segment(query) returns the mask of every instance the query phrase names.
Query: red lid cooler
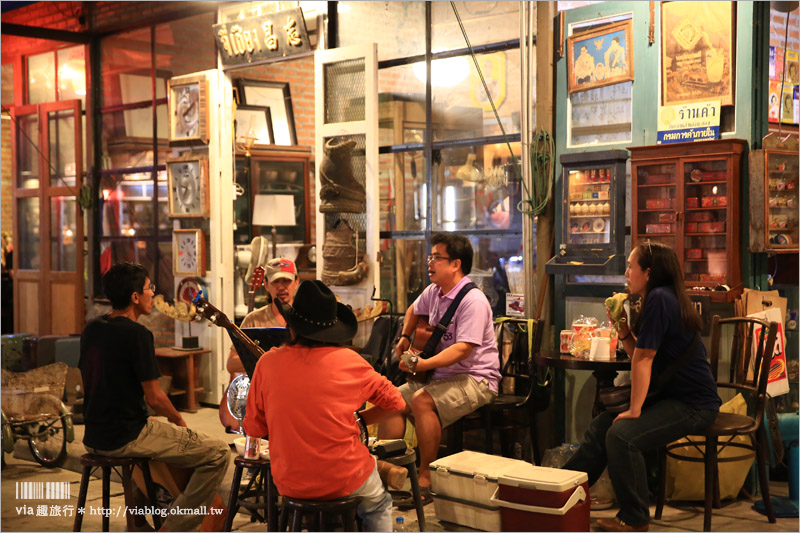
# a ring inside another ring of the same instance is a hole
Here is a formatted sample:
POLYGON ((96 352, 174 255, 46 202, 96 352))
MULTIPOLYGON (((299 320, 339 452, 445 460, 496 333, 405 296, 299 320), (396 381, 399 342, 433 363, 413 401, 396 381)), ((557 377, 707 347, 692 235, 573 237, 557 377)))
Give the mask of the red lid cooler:
POLYGON ((590 506, 588 477, 586 473, 567 470, 533 466, 526 463, 525 467, 511 474, 503 474, 498 479, 498 487, 491 501, 501 507, 501 521, 502 531, 590 531, 590 506))

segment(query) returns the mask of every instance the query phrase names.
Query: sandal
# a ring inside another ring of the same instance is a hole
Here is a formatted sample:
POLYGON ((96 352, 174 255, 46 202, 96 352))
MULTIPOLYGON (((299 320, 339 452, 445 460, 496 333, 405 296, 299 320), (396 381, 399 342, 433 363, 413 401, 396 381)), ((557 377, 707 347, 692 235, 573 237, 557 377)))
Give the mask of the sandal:
MULTIPOLYGON (((411 496, 397 500, 396 507, 400 510, 408 510, 416 508, 416 503, 412 493, 411 496)), ((422 507, 433 501, 433 494, 431 491, 429 486, 420 486, 419 490, 422 507)))

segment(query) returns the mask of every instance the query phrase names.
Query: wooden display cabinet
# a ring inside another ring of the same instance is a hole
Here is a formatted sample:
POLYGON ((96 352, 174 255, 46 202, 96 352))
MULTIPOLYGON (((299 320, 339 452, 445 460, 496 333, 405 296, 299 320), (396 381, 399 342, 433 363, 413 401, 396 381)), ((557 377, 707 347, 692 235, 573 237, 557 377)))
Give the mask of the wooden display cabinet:
POLYGON ((798 184, 798 146, 796 138, 790 138, 785 143, 771 142, 765 139, 764 149, 751 151, 749 157, 750 252, 795 253, 799 252, 798 211, 799 199, 798 184))
POLYGON ((740 246, 740 196, 741 156, 747 145, 745 140, 731 139, 686 143, 631 147, 632 201, 632 221, 631 234, 633 247, 645 240, 666 244, 674 250, 682 264, 685 282, 691 293, 708 295, 713 302, 732 302, 742 291, 740 246))

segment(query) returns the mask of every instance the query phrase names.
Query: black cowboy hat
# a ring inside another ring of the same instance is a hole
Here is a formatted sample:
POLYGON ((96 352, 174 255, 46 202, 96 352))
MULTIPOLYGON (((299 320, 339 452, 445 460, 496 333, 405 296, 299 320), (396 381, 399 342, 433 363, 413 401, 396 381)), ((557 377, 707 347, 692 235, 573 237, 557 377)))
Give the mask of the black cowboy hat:
POLYGON ((341 343, 350 341, 356 334, 358 327, 357 321, 355 316, 348 306, 338 302, 332 291, 322 282, 318 280, 306 280, 300 284, 294 297, 294 305, 283 304, 279 299, 275 300, 281 313, 289 326, 300 336, 317 341, 333 343, 341 343))

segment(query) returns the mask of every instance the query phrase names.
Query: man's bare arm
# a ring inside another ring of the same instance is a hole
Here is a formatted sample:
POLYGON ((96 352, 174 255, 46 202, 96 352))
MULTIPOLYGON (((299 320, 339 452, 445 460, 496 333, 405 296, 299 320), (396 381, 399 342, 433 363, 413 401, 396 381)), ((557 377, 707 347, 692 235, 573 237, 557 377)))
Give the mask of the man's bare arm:
POLYGON ((153 410, 159 416, 165 416, 171 422, 177 425, 186 427, 186 424, 182 417, 174 407, 169 399, 160 388, 157 379, 141 382, 142 387, 145 395, 145 401, 153 410))

